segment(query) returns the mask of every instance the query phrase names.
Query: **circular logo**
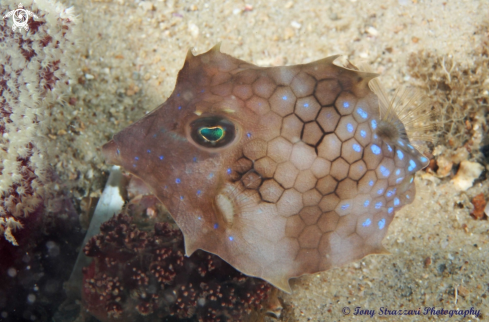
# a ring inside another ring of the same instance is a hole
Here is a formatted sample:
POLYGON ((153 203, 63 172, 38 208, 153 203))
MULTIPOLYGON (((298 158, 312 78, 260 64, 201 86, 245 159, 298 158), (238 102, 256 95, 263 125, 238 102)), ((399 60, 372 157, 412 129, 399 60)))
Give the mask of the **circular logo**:
POLYGON ((35 18, 39 18, 33 13, 25 9, 22 4, 19 4, 17 9, 9 12, 5 15, 4 14, 3 19, 7 18, 12 17, 13 23, 12 29, 14 32, 17 28, 22 29, 22 28, 27 31, 29 30, 28 20, 30 15, 31 16, 35 18))
POLYGON ((27 25, 28 19, 28 15, 26 10, 24 9, 17 9, 14 11, 13 18, 14 23, 17 27, 21 27, 23 28, 27 25))

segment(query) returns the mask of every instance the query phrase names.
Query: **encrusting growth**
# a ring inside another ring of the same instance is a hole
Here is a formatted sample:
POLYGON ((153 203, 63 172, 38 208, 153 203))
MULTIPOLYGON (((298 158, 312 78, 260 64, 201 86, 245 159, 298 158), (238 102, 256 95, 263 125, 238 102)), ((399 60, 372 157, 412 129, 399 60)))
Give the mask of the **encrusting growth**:
MULTIPOLYGON (((13 244, 17 244, 13 231, 22 227, 22 221, 43 204, 50 180, 47 150, 43 137, 47 130, 45 111, 55 101, 61 99, 63 92, 66 88, 72 71, 70 50, 74 47, 76 31, 72 9, 67 9, 55 1, 39 0, 29 5, 24 1, 24 5, 38 17, 34 19, 29 18, 27 31, 22 28, 13 30, 13 20, 6 18, 0 21, 0 200, 0 234, 13 244)), ((2 2, 2 9, 8 9, 2 15, 19 8, 17 1, 7 0, 2 2)))
POLYGON ((246 321, 252 312, 265 309, 272 289, 270 285, 262 280, 245 276, 214 255, 203 252, 197 252, 189 258, 185 257, 181 232, 167 223, 156 223, 153 231, 140 231, 132 221, 131 217, 119 214, 100 227, 101 233, 90 240, 84 248, 85 254, 95 259, 90 266, 84 269, 84 282, 83 295, 86 309, 102 321, 144 321, 190 319, 203 322, 228 321, 246 321))

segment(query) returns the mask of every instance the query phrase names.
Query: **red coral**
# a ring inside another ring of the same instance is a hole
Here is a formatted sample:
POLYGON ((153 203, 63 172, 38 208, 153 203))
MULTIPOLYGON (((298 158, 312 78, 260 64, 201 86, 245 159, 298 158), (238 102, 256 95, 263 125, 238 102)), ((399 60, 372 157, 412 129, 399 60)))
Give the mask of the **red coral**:
POLYGON ((218 257, 199 250, 189 258, 184 256, 183 236, 179 230, 173 228, 167 223, 156 223, 153 232, 143 232, 136 227, 128 216, 118 215, 102 225, 100 234, 92 238, 84 248, 85 255, 95 257, 92 264, 84 270, 84 299, 86 309, 102 321, 112 321, 115 317, 119 321, 130 321, 136 319, 162 317, 183 319, 192 317, 204 322, 219 321, 241 321, 253 311, 260 311, 270 295, 271 286, 262 280, 245 276, 218 257))

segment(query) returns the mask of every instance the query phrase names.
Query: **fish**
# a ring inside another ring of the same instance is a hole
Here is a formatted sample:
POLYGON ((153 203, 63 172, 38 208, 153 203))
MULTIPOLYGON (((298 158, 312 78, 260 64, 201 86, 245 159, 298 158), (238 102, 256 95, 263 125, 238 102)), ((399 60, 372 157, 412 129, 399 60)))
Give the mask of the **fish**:
POLYGON ((429 161, 410 141, 405 123, 420 124, 420 110, 429 108, 429 104, 418 104, 409 90, 397 96, 403 98, 391 103, 377 81, 378 74, 359 69, 350 63, 345 67, 333 63, 339 56, 332 56, 306 64, 274 67, 260 67, 221 52, 219 44, 203 54, 195 55, 189 50, 183 68, 179 71, 174 91, 163 104, 114 136, 101 150, 107 163, 117 165, 143 180, 158 199, 164 204, 183 233, 187 257, 199 248, 217 255, 244 274, 260 278, 286 292, 291 292, 289 279, 344 265, 369 255, 387 253, 381 243, 396 212, 415 199, 414 174, 428 165, 429 161))

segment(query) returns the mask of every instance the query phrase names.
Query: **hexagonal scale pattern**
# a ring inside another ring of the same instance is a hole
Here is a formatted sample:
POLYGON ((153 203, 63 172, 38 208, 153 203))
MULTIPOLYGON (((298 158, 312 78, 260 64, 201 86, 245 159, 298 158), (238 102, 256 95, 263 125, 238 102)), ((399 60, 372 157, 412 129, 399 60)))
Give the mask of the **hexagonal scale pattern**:
MULTIPOLYGON (((379 118, 378 101, 357 72, 336 66, 331 58, 304 65, 262 68, 236 60, 213 49, 202 58, 190 57, 186 73, 181 74, 187 87, 171 99, 182 109, 168 108, 165 104, 150 115, 162 118, 161 128, 186 127, 176 129, 174 133, 188 133, 189 120, 211 115, 222 117, 235 124, 236 140, 227 146, 219 147, 219 140, 202 150, 197 144, 177 140, 179 135, 162 137, 159 133, 151 133, 153 126, 132 133, 131 142, 140 142, 138 146, 126 147, 119 137, 114 138, 123 164, 134 165, 129 171, 139 176, 153 188, 172 214, 177 214, 176 221, 179 226, 192 231, 185 232, 186 243, 210 250, 240 270, 262 278, 285 290, 284 273, 287 278, 322 270, 361 258, 364 254, 381 250, 382 239, 396 211, 414 199, 415 189, 411 179, 414 173, 429 162, 405 140, 387 144, 376 135, 379 118), (139 133, 145 133, 145 138, 138 137, 139 133), (147 173, 141 169, 154 169, 147 173)), ((129 127, 145 124, 144 120, 129 127)))

